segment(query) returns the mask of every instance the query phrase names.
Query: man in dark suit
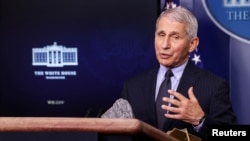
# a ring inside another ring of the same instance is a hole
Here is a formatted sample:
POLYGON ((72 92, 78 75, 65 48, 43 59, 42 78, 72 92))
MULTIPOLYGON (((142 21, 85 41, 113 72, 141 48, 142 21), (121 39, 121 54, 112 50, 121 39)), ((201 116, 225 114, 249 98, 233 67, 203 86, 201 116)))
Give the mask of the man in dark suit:
POLYGON ((196 49, 199 43, 199 39, 197 36, 198 25, 196 17, 188 10, 182 7, 177 7, 163 11, 157 20, 155 34, 155 51, 159 66, 132 78, 131 78, 125 82, 122 92, 122 98, 128 100, 132 107, 133 113, 136 118, 141 120, 166 132, 175 128, 187 128, 189 132, 198 136, 207 141, 207 129, 209 125, 219 125, 236 124, 236 118, 233 112, 229 94, 229 85, 225 80, 218 76, 195 66, 189 59, 189 54, 196 49), (174 75, 171 78, 171 89, 167 90, 171 97, 165 96, 159 98, 164 102, 161 106, 161 110, 164 110, 164 114, 157 115, 156 105, 156 101, 161 84, 164 78, 164 74, 171 69, 174 75), (165 119, 163 125, 158 125, 157 117, 160 116, 165 119))

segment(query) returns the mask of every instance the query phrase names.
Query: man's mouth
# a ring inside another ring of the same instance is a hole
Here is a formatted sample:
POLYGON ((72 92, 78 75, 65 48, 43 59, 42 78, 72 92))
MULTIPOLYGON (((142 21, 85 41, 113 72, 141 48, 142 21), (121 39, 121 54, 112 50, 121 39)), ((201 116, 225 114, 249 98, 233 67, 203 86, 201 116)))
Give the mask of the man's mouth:
POLYGON ((160 53, 160 57, 163 59, 167 59, 171 57, 171 55, 163 53, 160 53))

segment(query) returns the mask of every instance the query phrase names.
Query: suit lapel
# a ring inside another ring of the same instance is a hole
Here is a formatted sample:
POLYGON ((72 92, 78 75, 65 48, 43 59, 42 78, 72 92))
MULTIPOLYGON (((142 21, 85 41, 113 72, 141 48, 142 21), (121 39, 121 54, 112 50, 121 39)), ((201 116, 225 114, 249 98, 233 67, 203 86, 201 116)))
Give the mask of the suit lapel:
POLYGON ((148 86, 149 86, 149 88, 147 92, 148 93, 145 93, 144 99, 145 103, 145 107, 147 111, 147 115, 144 116, 148 116, 148 117, 152 124, 156 127, 157 125, 157 120, 155 115, 156 115, 155 104, 155 94, 156 82, 158 70, 159 66, 156 67, 150 71, 148 76, 150 77, 148 78, 150 83, 148 86), (153 112, 154 114, 152 114, 153 112), (149 96, 146 96, 147 95, 149 96))
POLYGON ((183 74, 180 80, 179 87, 178 85, 177 92, 178 92, 182 93, 186 98, 188 95, 187 93, 189 88, 195 84, 195 83, 199 78, 199 69, 190 61, 189 61, 185 69, 184 70, 183 74))

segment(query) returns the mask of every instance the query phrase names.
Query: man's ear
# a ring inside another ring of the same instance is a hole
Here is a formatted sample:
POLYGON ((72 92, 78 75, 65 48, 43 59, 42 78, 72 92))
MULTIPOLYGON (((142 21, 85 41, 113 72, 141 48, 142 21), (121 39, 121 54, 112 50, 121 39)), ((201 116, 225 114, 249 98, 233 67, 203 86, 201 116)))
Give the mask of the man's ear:
POLYGON ((191 38, 189 50, 190 53, 194 51, 197 47, 199 43, 199 39, 200 38, 196 37, 192 39, 191 38))

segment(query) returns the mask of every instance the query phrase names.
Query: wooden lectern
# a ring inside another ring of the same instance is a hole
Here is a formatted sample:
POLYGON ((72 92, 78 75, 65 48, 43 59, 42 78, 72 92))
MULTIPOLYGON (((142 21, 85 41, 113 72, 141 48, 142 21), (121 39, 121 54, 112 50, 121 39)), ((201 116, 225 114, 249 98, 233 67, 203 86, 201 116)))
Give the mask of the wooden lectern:
POLYGON ((33 132, 31 133, 38 132, 84 132, 88 133, 93 132, 104 135, 113 136, 138 136, 136 135, 144 136, 144 139, 150 140, 161 141, 178 141, 176 139, 142 121, 135 119, 115 119, 93 118, 78 118, 56 117, 0 117, 0 133, 21 132, 33 132))

